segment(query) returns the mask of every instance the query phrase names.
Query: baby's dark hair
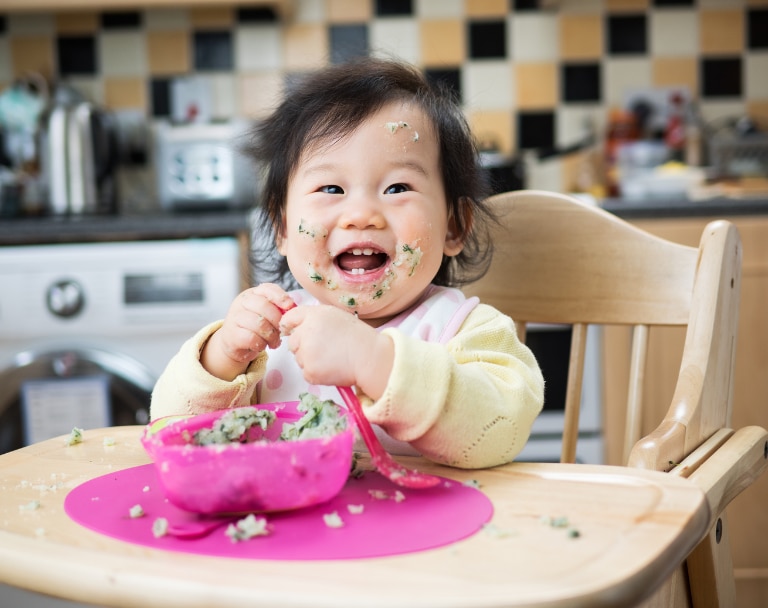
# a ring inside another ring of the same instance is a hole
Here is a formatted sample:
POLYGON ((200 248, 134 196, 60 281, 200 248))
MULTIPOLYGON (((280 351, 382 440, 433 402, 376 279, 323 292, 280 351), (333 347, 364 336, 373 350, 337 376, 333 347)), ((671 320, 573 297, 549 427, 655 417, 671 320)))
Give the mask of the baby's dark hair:
MULTIPOLYGON (((444 256, 440 267, 432 282, 444 286, 457 286, 474 281, 484 275, 490 263, 492 248, 488 235, 488 224, 495 219, 485 200, 489 192, 488 176, 480 165, 476 144, 456 97, 446 86, 431 82, 415 67, 395 60, 361 58, 312 72, 289 87, 284 99, 273 114, 255 126, 242 150, 263 170, 261 213, 274 235, 283 227, 289 180, 296 169, 302 153, 309 146, 334 142, 353 132, 361 123, 388 103, 395 101, 413 102, 424 112, 432 124, 438 140, 442 178, 450 216, 456 236, 463 240, 464 250, 455 257, 444 256)), ((272 255, 264 255, 267 251, 254 250, 253 261, 257 274, 276 275, 276 281, 286 285, 293 284, 285 258, 275 259, 273 240, 269 245, 272 255)))

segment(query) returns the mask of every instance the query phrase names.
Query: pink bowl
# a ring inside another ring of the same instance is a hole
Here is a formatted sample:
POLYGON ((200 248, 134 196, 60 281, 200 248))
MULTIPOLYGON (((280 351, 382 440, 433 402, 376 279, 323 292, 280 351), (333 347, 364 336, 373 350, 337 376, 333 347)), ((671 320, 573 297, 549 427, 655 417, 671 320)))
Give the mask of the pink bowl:
POLYGON ((181 509, 202 514, 217 514, 290 510, 325 502, 339 493, 350 474, 353 451, 354 430, 350 423, 344 431, 328 437, 290 441, 278 441, 283 422, 295 422, 304 414, 297 409, 298 401, 258 405, 258 409, 270 409, 276 412, 276 420, 264 431, 257 427, 251 429, 248 443, 197 446, 191 444, 191 435, 198 430, 209 427, 229 410, 188 417, 170 417, 157 420, 146 427, 141 442, 154 461, 159 480, 169 501, 181 509))

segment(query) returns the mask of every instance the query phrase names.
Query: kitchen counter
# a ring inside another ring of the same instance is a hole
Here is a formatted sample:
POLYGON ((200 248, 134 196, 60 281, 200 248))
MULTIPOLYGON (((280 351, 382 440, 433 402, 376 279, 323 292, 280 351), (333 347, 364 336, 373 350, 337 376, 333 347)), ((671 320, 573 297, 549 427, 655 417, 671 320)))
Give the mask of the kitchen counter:
POLYGON ((679 199, 637 200, 605 199, 599 203, 602 208, 624 219, 723 216, 764 215, 768 214, 768 197, 734 198, 722 197, 701 200, 679 199))
POLYGON ((139 214, 45 217, 0 219, 0 246, 84 242, 148 240, 183 238, 199 238, 248 234, 250 230, 250 209, 237 210, 194 212, 158 212, 139 214))

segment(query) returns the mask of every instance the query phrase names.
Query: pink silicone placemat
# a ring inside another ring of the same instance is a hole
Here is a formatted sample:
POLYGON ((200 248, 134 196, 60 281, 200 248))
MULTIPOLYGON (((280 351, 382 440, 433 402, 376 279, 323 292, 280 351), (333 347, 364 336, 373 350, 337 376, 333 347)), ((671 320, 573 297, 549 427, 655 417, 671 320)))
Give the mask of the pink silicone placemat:
POLYGON ((366 472, 360 479, 350 479, 340 493, 328 503, 294 511, 266 514, 271 534, 235 543, 225 535, 226 525, 222 525, 206 537, 195 539, 180 539, 169 536, 155 538, 152 532, 153 521, 164 516, 171 525, 197 521, 198 516, 177 508, 166 500, 156 476, 154 465, 148 464, 111 473, 86 482, 70 491, 65 500, 65 512, 77 523, 102 534, 128 542, 160 549, 213 556, 258 559, 296 560, 350 559, 408 553, 442 546, 471 536, 490 520, 493 510, 490 500, 479 490, 448 479, 434 488, 416 490, 399 487, 375 472, 366 472), (344 525, 338 528, 326 526, 323 515, 337 512, 344 525), (139 503, 146 515, 136 518, 130 518, 130 509, 139 503), (348 505, 363 505, 362 513, 351 514, 348 505))

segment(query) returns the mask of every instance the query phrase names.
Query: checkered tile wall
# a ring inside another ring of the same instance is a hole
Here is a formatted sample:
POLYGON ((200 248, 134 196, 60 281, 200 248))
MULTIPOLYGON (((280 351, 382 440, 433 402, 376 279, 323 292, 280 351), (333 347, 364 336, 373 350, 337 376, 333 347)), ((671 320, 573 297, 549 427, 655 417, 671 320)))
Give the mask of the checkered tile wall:
POLYGON ((224 118, 232 116, 259 117, 268 112, 292 75, 358 54, 396 55, 421 66, 430 77, 446 80, 458 91, 477 136, 511 154, 524 148, 565 146, 582 137, 586 119, 602 130, 610 107, 626 104, 627 95, 638 88, 684 86, 691 92, 706 120, 749 115, 768 129, 768 0, 295 0, 292 17, 284 20, 268 8, 215 4, 208 8, 159 9, 125 12, 3 14, 0 6, 0 88, 31 70, 66 81, 112 109, 137 109, 156 119, 170 115, 173 78, 193 74, 207 77, 213 88, 213 116, 224 118))

